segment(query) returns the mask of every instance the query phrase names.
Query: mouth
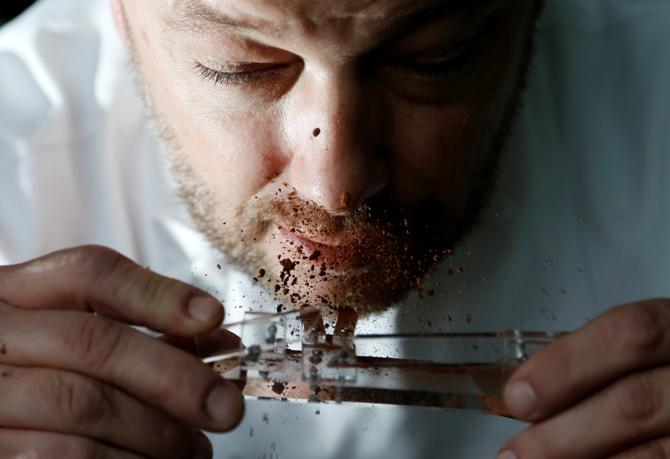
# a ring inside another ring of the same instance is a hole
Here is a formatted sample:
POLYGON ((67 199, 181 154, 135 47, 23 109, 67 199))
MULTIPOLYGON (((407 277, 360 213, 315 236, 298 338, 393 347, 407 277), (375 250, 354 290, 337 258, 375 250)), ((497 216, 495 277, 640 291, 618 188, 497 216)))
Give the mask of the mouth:
POLYGON ((352 274, 352 271, 364 269, 370 265, 374 259, 373 255, 376 242, 373 238, 352 240, 337 236, 330 237, 309 235, 294 229, 288 229, 282 226, 278 226, 279 232, 292 248, 297 252, 308 262, 318 265, 326 265, 330 275, 345 274, 352 274))

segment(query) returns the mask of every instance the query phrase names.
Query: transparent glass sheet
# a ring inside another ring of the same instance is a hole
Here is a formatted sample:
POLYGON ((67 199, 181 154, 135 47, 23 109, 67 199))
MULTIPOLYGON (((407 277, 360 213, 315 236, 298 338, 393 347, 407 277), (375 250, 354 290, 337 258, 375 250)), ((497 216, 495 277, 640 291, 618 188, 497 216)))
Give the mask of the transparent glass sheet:
POLYGON ((376 335, 355 335, 352 330, 337 330, 330 336, 312 324, 319 319, 321 308, 310 308, 279 314, 247 313, 243 322, 227 326, 236 329, 242 340, 242 348, 203 359, 225 378, 244 384, 244 394, 248 397, 279 399, 296 402, 302 401, 348 403, 387 404, 473 410, 508 416, 501 395, 507 379, 526 359, 562 334, 553 332, 526 332, 515 330, 496 333, 455 333, 376 335))

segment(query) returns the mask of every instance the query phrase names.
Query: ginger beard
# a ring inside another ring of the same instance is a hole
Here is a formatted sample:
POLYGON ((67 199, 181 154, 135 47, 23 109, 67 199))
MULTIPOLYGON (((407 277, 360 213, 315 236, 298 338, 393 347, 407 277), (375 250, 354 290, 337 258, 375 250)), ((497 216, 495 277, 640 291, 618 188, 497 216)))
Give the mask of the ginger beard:
MULTIPOLYGON (((233 207, 199 174, 208 172, 191 164, 193 152, 186 150, 175 127, 153 101, 150 81, 143 77, 137 51, 131 37, 131 47, 139 82, 154 127, 168 157, 182 197, 199 229, 215 247, 225 253, 227 261, 240 267, 275 296, 279 305, 289 308, 326 303, 338 307, 353 307, 362 312, 383 310, 420 285, 422 280, 476 224, 495 189, 499 161, 521 103, 533 48, 533 33, 529 32, 529 37, 519 55, 516 75, 507 88, 501 89, 503 99, 500 120, 495 125, 481 126, 474 136, 484 140, 472 154, 468 168, 462 171, 462 182, 449 197, 440 192, 441 183, 433 183, 411 196, 394 195, 390 186, 373 196, 352 212, 342 215, 335 215, 304 199, 287 183, 271 180, 241 204, 233 207)), ((447 151, 444 156, 455 154, 447 151)))

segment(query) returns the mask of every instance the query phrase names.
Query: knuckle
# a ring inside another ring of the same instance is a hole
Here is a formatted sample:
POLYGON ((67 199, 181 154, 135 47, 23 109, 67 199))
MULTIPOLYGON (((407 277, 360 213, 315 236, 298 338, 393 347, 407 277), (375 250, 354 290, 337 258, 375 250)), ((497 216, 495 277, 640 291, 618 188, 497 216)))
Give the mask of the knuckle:
POLYGON ((141 292, 142 302, 159 304, 167 296, 174 296, 187 294, 191 289, 178 289, 181 283, 156 275, 123 255, 109 248, 102 246, 85 246, 80 248, 82 257, 80 263, 83 267, 91 285, 105 286, 118 297, 133 297, 136 292, 141 292))
POLYGON ((651 423, 655 420, 662 409, 662 398, 658 387, 648 375, 641 374, 630 376, 618 384, 611 393, 613 408, 616 415, 625 422, 644 423, 642 424, 651 423))
POLYGON ((140 272, 145 269, 138 266, 137 268, 136 274, 141 274, 132 277, 129 281, 127 286, 141 293, 142 298, 144 303, 149 304, 160 304, 164 297, 166 288, 165 281, 156 275, 149 275, 145 272, 140 272))
POLYGON ((111 405, 108 396, 103 389, 96 384, 80 378, 56 377, 52 383, 56 386, 52 389, 54 396, 53 401, 56 407, 58 413, 60 417, 75 425, 96 424, 110 414, 111 410, 111 405))
POLYGON ((109 364, 118 348, 123 336, 124 328, 118 324, 108 319, 93 315, 86 314, 80 321, 74 322, 70 325, 70 329, 64 334, 65 348, 74 354, 84 366, 95 370, 102 368, 109 364))
POLYGON ((107 247, 94 245, 87 245, 75 249, 75 260, 78 264, 90 277, 92 283, 97 283, 106 281, 111 274, 126 270, 135 264, 131 260, 119 253, 107 247))
POLYGON ((641 355, 658 349, 664 341, 666 332, 661 312, 656 302, 646 302, 624 307, 614 312, 604 327, 605 339, 605 344, 610 349, 622 349, 628 352, 641 355))

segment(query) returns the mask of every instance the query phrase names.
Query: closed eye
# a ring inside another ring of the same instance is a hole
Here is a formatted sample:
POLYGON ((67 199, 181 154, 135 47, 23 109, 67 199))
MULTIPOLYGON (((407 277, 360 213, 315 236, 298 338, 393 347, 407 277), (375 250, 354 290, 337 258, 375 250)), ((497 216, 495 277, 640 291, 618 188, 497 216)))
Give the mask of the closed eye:
POLYGON ((478 54, 472 46, 458 54, 450 56, 446 58, 429 61, 410 61, 396 60, 386 64, 398 70, 414 74, 418 76, 433 78, 442 78, 456 74, 466 69, 476 58, 478 54))
POLYGON ((197 61, 194 66, 194 70, 204 79, 218 85, 238 85, 250 83, 273 77, 279 74, 283 69, 287 68, 290 64, 282 64, 260 65, 249 64, 239 67, 239 70, 217 70, 209 67, 197 61))

